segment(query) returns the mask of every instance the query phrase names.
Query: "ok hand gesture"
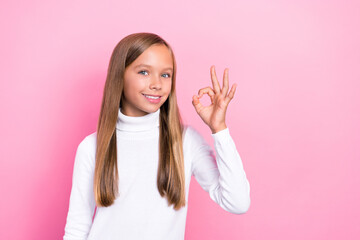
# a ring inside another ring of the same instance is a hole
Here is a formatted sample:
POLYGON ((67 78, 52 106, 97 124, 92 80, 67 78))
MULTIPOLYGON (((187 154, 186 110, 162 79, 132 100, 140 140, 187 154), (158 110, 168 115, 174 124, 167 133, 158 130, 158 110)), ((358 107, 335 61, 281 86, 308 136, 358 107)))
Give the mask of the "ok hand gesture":
POLYGON ((227 68, 225 69, 223 77, 223 88, 221 89, 215 73, 215 65, 211 65, 210 72, 212 81, 213 89, 209 87, 206 87, 199 90, 198 95, 194 95, 192 103, 196 111, 204 122, 209 126, 213 134, 227 128, 225 121, 225 117, 227 108, 229 103, 234 96, 237 84, 233 84, 229 93, 228 94, 229 86, 228 73, 229 69, 227 68), (211 99, 211 105, 208 106, 204 106, 200 103, 200 99, 204 94, 208 94, 211 99))

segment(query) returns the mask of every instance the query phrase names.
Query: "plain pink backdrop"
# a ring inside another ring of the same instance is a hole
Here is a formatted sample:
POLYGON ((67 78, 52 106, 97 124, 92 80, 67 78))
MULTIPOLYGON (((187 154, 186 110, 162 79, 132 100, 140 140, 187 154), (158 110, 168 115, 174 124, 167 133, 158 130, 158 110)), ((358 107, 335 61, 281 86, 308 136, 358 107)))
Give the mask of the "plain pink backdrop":
POLYGON ((0 161, 0 239, 62 239, 68 208, 75 152, 78 145, 85 136, 95 131, 109 59, 113 49, 120 39, 131 33, 144 31, 157 33, 170 43, 174 49, 178 67, 177 84, 178 101, 184 121, 198 129, 212 146, 211 132, 196 113, 191 103, 192 96, 201 88, 211 85, 210 66, 214 64, 220 81, 225 68, 229 67, 230 84, 238 83, 237 91, 229 106, 226 121, 241 156, 251 187, 251 206, 247 213, 240 215, 228 213, 215 204, 193 177, 190 191, 186 233, 186 240, 205 239, 253 240, 274 239, 280 240, 327 239, 360 239, 360 205, 359 176, 360 140, 360 1, 203 1, 56 1, 8 1, 2 1, 0 12, 1 45, 0 70, 1 144, 0 161))

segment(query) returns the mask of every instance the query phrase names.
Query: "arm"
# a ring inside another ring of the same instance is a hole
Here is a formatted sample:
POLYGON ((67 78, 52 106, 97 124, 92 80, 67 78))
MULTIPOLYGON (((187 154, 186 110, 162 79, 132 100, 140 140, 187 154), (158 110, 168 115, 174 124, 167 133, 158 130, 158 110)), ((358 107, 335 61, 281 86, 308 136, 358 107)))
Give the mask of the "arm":
POLYGON ((250 206, 250 186, 243 168, 242 161, 231 136, 228 128, 212 134, 213 139, 216 152, 216 158, 214 155, 213 151, 201 135, 195 130, 191 128, 190 133, 192 136, 192 173, 202 188, 209 193, 211 199, 226 211, 236 214, 241 214, 247 212, 250 206))
POLYGON ((92 223, 93 213, 94 215, 95 203, 93 189, 94 163, 94 155, 90 153, 92 152, 94 147, 91 143, 89 137, 87 137, 78 146, 75 158, 73 173, 71 195, 70 194, 69 208, 66 222, 64 240, 85 240, 89 233, 92 223))

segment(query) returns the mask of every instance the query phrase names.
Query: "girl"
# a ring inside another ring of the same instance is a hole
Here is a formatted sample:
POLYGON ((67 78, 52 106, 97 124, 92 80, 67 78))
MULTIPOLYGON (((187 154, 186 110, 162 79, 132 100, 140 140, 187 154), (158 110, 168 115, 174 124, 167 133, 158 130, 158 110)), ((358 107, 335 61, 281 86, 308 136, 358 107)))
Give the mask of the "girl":
POLYGON ((97 131, 85 137, 80 143, 76 151, 68 213, 63 240, 80 239, 98 240, 129 239, 184 240, 188 193, 192 174, 204 190, 209 193, 211 199, 226 211, 236 214, 246 213, 250 205, 250 186, 243 168, 242 162, 225 122, 226 109, 235 92, 236 84, 229 91, 228 68, 224 71, 223 88, 220 88, 213 65, 210 69, 213 88, 207 87, 200 89, 197 96, 193 96, 192 102, 195 110, 212 132, 216 154, 199 133, 193 127, 183 125, 177 103, 175 86, 176 82, 176 63, 173 50, 168 43, 156 34, 142 32, 128 35, 119 42, 112 53, 107 74, 97 131), (198 101, 205 93, 210 96, 212 104, 205 107, 198 101))

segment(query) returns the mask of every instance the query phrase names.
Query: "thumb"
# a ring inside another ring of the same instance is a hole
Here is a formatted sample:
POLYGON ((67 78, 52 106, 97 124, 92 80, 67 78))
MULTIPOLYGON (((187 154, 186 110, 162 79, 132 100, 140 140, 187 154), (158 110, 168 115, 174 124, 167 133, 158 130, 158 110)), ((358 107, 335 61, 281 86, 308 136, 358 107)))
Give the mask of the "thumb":
POLYGON ((193 95, 193 99, 192 103, 195 108, 198 113, 199 111, 202 107, 203 107, 199 99, 196 95, 193 95))

